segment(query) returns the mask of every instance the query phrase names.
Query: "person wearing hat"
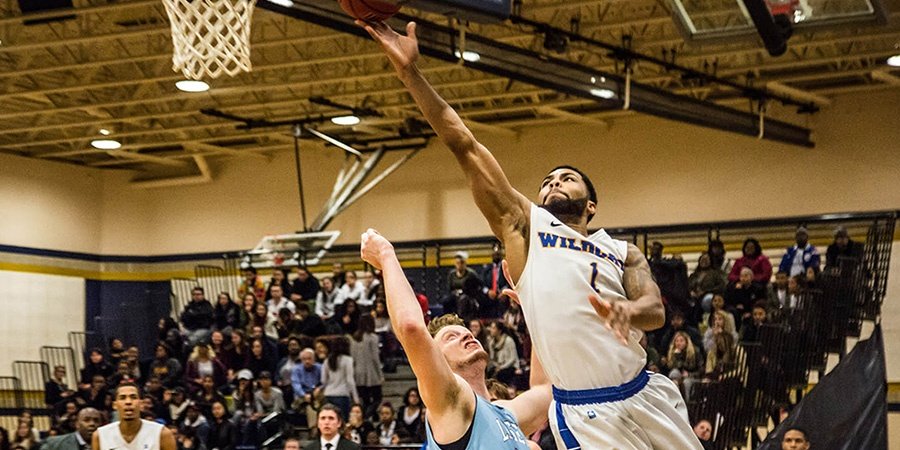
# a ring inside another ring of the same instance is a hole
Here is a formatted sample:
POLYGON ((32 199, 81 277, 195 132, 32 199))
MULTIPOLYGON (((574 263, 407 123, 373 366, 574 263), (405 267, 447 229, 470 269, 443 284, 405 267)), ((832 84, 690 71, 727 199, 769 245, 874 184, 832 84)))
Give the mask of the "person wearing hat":
POLYGON ((849 233, 842 225, 835 229, 833 243, 828 246, 826 253, 826 258, 825 271, 837 271, 840 267, 840 258, 849 258, 856 259, 857 261, 861 260, 863 253, 863 248, 862 244, 854 241, 849 237, 849 233))
POLYGON ((807 270, 811 267, 817 274, 819 271, 821 258, 817 248, 808 243, 808 230, 801 226, 796 230, 796 245, 787 248, 779 266, 779 270, 788 273, 790 277, 806 274, 807 270))

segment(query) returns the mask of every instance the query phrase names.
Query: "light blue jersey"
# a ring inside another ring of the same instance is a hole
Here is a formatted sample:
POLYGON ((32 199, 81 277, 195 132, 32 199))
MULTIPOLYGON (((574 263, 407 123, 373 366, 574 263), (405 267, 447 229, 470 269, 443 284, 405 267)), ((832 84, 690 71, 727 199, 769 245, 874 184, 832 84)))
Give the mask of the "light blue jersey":
MULTIPOLYGON (((509 411, 502 407, 493 404, 475 394, 476 400, 475 412, 472 424, 464 437, 469 436, 468 445, 462 448, 469 450, 528 450, 527 440, 520 428, 516 419, 509 411)), ((442 447, 434 441, 430 425, 426 417, 427 450, 441 450, 450 449, 453 444, 446 444, 442 447)))

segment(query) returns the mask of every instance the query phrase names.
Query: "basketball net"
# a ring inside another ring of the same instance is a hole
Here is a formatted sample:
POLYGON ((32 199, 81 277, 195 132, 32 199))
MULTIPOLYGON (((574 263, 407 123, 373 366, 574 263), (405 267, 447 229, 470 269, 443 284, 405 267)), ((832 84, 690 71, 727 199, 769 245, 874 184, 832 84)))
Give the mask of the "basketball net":
POLYGON ((198 80, 205 77, 216 78, 224 74, 231 76, 251 70, 250 49, 251 19, 256 0, 163 0, 170 21, 174 47, 173 58, 173 70, 182 72, 187 79, 198 80))

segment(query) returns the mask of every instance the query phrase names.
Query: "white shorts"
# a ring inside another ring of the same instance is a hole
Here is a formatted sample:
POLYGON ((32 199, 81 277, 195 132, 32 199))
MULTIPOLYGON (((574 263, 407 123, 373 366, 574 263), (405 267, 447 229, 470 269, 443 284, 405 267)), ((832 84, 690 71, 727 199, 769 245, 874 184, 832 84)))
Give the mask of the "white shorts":
MULTIPOLYGON (((550 405, 549 418, 558 449, 609 450, 702 450, 702 446, 690 427, 685 403, 677 387, 669 378, 659 374, 651 374, 645 386, 636 393, 622 400, 583 404, 559 404, 560 412, 564 417, 564 425, 570 432, 565 440, 561 437, 557 408, 558 404, 555 399, 550 405), (578 443, 573 445, 572 436, 578 443)), ((607 388, 614 391, 618 388, 607 388)))

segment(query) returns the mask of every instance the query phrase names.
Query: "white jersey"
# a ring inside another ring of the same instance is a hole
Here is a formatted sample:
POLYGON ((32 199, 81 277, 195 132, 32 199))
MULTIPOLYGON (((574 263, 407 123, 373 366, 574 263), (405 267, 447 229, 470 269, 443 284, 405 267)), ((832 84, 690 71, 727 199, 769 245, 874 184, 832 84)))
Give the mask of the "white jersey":
POLYGON ((516 287, 534 347, 552 384, 566 390, 591 389, 621 385, 634 379, 645 365, 647 355, 639 343, 642 333, 632 328, 627 347, 608 329, 588 300, 590 293, 598 292, 601 298, 610 301, 627 301, 622 281, 628 243, 612 238, 602 229, 587 238, 562 223, 546 210, 532 204, 530 215, 529 245, 526 265, 516 287))
POLYGON ((114 422, 98 428, 100 450, 160 450, 160 438, 163 425, 158 423, 141 419, 142 424, 138 433, 130 443, 126 443, 119 428, 119 422, 114 422))

